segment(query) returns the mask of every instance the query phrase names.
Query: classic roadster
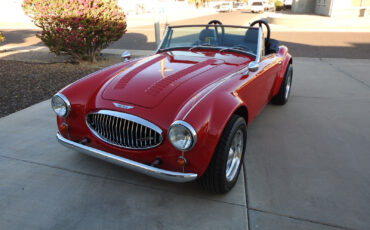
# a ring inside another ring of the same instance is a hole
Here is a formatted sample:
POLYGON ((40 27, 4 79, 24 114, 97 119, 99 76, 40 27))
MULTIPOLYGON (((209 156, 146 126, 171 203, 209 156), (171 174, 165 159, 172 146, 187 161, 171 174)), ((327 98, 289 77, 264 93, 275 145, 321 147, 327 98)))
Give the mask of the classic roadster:
POLYGON ((225 25, 215 19, 208 24, 200 25, 168 26, 161 43, 153 56, 130 60, 127 53, 123 54, 124 61, 89 75, 71 84, 52 97, 52 107, 56 114, 58 127, 57 138, 61 144, 91 156, 161 179, 176 182, 186 182, 198 179, 201 185, 212 192, 221 193, 228 192, 236 183, 242 164, 247 142, 247 126, 264 107, 269 102, 282 105, 288 101, 292 80, 292 57, 285 46, 279 46, 279 42, 270 38, 270 28, 265 21, 259 20, 252 23, 249 27, 225 25))

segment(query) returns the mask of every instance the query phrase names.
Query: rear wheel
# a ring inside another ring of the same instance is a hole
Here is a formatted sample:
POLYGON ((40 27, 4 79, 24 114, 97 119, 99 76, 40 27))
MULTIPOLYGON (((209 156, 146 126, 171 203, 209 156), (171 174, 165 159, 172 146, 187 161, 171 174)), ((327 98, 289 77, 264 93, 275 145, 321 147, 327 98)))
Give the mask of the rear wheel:
POLYGON ((292 80, 293 76, 293 68, 291 64, 289 64, 286 70, 285 75, 280 87, 278 94, 273 97, 271 101, 274 104, 278 105, 282 105, 286 104, 289 98, 290 93, 291 89, 292 80))
POLYGON ((223 132, 210 163, 206 171, 200 179, 201 185, 207 190, 217 193, 225 193, 231 190, 237 181, 240 171, 246 147, 247 133, 245 120, 241 117, 237 115, 232 115, 223 132))

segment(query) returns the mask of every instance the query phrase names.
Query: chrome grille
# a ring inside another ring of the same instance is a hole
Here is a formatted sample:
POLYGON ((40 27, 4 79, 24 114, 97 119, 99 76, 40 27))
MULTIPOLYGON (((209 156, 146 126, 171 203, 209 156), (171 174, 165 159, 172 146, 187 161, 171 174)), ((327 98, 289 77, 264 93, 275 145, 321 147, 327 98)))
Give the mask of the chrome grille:
POLYGON ((162 141, 162 130, 155 125, 139 117, 129 114, 106 110, 101 110, 95 113, 91 113, 86 116, 86 122, 91 131, 100 139, 110 144, 120 147, 131 149, 147 149, 157 147, 162 141))

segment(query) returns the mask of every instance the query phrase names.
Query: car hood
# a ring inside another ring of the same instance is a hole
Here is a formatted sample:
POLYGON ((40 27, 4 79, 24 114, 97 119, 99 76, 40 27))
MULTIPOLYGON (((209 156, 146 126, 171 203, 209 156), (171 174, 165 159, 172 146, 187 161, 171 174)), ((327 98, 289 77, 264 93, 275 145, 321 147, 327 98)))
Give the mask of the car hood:
POLYGON ((191 87, 186 89, 187 95, 191 95, 207 85, 226 75, 238 70, 251 60, 246 56, 227 53, 223 54, 216 52, 171 51, 158 54, 142 59, 126 69, 123 70, 104 85, 100 95, 105 99, 109 100, 122 102, 128 104, 136 105, 148 108, 153 108, 157 106, 167 97, 173 97, 182 100, 184 96, 184 90, 175 90, 188 82, 192 82, 191 87))

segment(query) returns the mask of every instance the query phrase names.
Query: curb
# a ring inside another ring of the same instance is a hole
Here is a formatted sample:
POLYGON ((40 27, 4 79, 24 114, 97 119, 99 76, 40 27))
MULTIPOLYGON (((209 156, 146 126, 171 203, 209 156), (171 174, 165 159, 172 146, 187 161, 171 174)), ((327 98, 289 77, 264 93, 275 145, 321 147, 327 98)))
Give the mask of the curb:
POLYGON ((310 28, 290 27, 282 25, 270 24, 269 24, 272 31, 277 32, 359 32, 370 33, 370 29, 361 29, 343 28, 310 28))
POLYGON ((298 15, 297 14, 295 18, 294 15, 274 14, 268 13, 270 14, 264 14, 265 18, 273 29, 276 31, 285 31, 290 32, 294 31, 321 32, 370 32, 370 21, 365 18, 349 18, 346 20, 342 19, 338 19, 331 17, 325 17, 316 15, 306 16, 302 16, 298 15))
MULTIPOLYGON (((0 52, 12 52, 16 53, 33 52, 37 52, 50 53, 49 49, 47 47, 43 46, 10 46, 7 45, 0 47, 0 52)), ((125 49, 105 49, 100 53, 120 56, 123 52, 128 51, 130 52, 132 56, 146 56, 151 55, 156 51, 152 50, 145 50, 125 49)))

